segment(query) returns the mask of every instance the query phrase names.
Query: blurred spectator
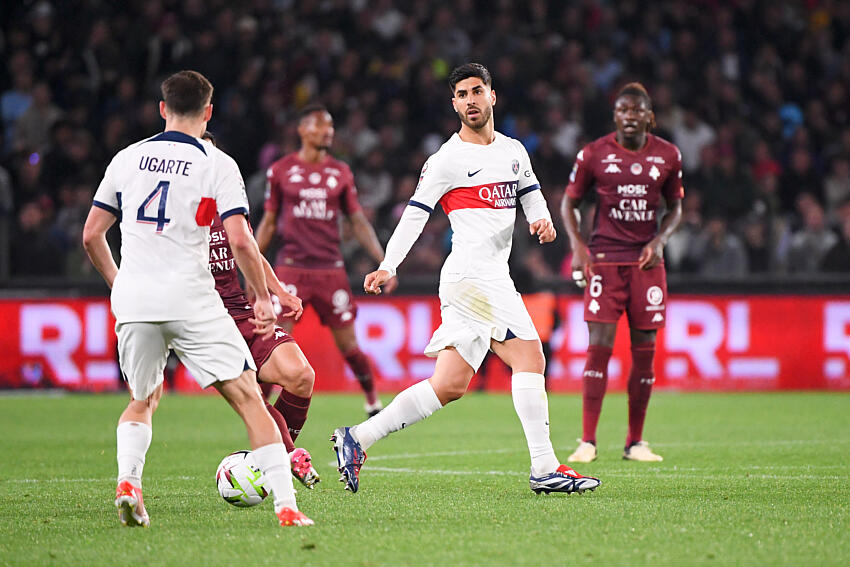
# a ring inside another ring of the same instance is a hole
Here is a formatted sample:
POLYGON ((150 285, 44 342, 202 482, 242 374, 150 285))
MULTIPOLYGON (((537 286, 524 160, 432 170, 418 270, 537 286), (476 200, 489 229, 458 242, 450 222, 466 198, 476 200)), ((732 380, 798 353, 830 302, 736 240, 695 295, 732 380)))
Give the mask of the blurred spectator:
POLYGON ((13 54, 8 63, 7 69, 12 81, 11 87, 0 95, 0 114, 2 118, 3 128, 5 133, 4 144, 7 151, 11 150, 15 136, 15 126, 17 121, 29 107, 32 101, 33 74, 30 65, 29 54, 20 51, 13 54))
POLYGON ((44 204, 35 201, 31 201, 24 204, 18 212, 17 223, 11 238, 11 269, 14 274, 42 276, 63 274, 64 265, 63 250, 50 233, 48 224, 49 220, 44 204))
POLYGON ((800 205, 803 222, 802 228, 792 234, 786 261, 786 266, 790 272, 812 273, 818 270, 825 255, 838 241, 838 236, 827 226, 823 208, 813 198, 800 205))
POLYGON ((815 169, 812 155, 809 149, 802 147, 793 150, 788 164, 780 178, 780 199, 783 209, 787 211, 793 210, 796 197, 802 193, 808 193, 819 199, 823 194, 821 177, 815 169))
POLYGON ((708 219, 703 230, 693 239, 692 244, 688 252, 688 259, 700 275, 712 278, 739 277, 746 275, 748 269, 746 252, 743 244, 739 238, 728 230, 728 222, 724 216, 714 216, 708 219))
POLYGON ((62 115, 62 111, 52 102, 52 97, 49 86, 44 82, 35 83, 32 92, 32 102, 15 123, 13 149, 17 151, 28 151, 43 152, 48 145, 49 133, 52 126, 62 115))
POLYGON ((840 226, 840 237, 836 243, 828 250, 823 258, 821 265, 821 270, 825 272, 829 272, 850 273, 850 218, 846 218, 840 226))
POLYGON ((824 189, 827 213, 830 218, 834 217, 835 210, 840 203, 850 199, 850 158, 845 155, 840 155, 835 157, 832 161, 831 169, 824 182, 824 189))
POLYGON ((672 131, 673 141, 681 150, 683 170, 687 173, 693 172, 699 169, 701 162, 701 154, 704 147, 714 142, 716 135, 715 130, 699 118, 695 108, 685 110, 681 124, 675 125, 672 131))

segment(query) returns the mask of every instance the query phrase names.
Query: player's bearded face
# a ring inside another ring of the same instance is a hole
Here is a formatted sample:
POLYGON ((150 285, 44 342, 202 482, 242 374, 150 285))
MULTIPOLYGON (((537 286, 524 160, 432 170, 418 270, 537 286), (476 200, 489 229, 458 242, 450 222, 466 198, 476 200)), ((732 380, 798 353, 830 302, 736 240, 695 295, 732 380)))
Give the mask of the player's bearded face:
POLYGON ((454 107, 461 121, 468 127, 474 130, 479 130, 489 123, 492 117, 493 97, 492 91, 477 78, 469 78, 458 83, 455 88, 454 107))

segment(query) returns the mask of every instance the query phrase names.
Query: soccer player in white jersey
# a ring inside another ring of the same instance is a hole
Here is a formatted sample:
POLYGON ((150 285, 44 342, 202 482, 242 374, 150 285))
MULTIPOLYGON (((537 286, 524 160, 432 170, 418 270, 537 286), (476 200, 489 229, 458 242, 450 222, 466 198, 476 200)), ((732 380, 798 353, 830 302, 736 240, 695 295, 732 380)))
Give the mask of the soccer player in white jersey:
POLYGON ((274 496, 275 511, 281 525, 310 525, 314 522, 297 509, 288 458, 277 427, 266 411, 255 378, 256 369, 250 352, 216 290, 209 268, 209 227, 216 213, 220 214, 236 261, 257 299, 253 305, 255 332, 264 336, 273 332, 275 318, 258 249, 246 221, 248 203, 239 169, 234 160, 205 140, 200 139, 212 114, 212 84, 198 72, 182 70, 163 81, 160 113, 165 120, 165 132, 126 147, 113 158, 98 189, 84 228, 83 242, 90 259, 111 288, 111 306, 116 319, 120 368, 131 389, 131 400, 119 419, 117 430, 118 481, 115 503, 121 523, 128 526, 148 526, 151 521, 143 503, 141 481, 145 458, 152 436, 152 417, 162 393, 163 372, 169 347, 173 349, 202 387, 215 386, 245 422, 254 458, 274 496), (120 268, 116 265, 105 237, 107 230, 118 219, 122 237, 120 268))
POLYGON ((449 217, 453 233, 452 250, 442 267, 439 290, 442 322, 424 352, 437 359, 433 376, 399 393, 381 413, 356 426, 336 428, 333 437, 341 479, 353 493, 359 489, 359 470, 366 458, 365 450, 382 437, 424 419, 448 403, 462 397, 489 349, 512 368, 512 398, 525 434, 531 458, 530 488, 536 492, 581 492, 595 489, 601 481, 580 475, 557 459, 549 437, 548 401, 544 384, 545 361, 538 335, 509 274, 508 264, 518 199, 533 235, 537 235, 541 244, 553 241, 557 235, 526 151, 520 142, 495 131, 492 114, 496 99, 488 69, 477 63, 466 63, 453 70, 449 78, 453 106, 461 121, 461 129, 425 162, 417 188, 387 246, 385 258, 377 270, 367 275, 363 286, 368 293, 380 293, 380 286, 391 279, 421 232, 433 208, 440 203, 449 217))

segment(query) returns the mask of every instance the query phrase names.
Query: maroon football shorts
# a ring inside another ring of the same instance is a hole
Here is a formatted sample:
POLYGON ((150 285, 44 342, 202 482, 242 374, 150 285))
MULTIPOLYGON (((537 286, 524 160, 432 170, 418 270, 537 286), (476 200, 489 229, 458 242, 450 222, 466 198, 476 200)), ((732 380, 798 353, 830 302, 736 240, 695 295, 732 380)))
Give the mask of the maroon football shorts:
POLYGON ((663 328, 666 320, 666 305, 667 295, 666 272, 663 264, 647 270, 642 270, 635 264, 593 264, 594 276, 590 278, 584 292, 584 320, 589 322, 616 323, 625 309, 630 327, 641 330, 649 330, 663 328))
POLYGON ((295 341, 293 337, 287 333, 279 326, 275 326, 275 332, 270 338, 266 338, 253 332, 254 326, 247 317, 244 319, 236 320, 236 325, 246 342, 253 357, 259 373, 259 370, 271 355, 274 349, 283 344, 295 341))
POLYGON ((333 329, 340 328, 353 324, 357 310, 353 298, 348 278, 344 269, 313 269, 297 268, 286 266, 276 266, 275 272, 286 290, 300 298, 304 306, 312 305, 317 313, 322 324, 333 329))

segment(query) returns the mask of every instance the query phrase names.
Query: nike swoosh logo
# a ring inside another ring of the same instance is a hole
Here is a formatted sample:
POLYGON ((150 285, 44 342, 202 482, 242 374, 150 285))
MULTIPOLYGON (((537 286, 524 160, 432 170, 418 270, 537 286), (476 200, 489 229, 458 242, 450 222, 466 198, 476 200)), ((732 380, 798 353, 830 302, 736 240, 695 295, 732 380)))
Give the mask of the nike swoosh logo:
POLYGON ((471 177, 475 175, 480 172, 483 168, 480 169, 474 172, 469 172, 467 173, 468 177, 471 177))

